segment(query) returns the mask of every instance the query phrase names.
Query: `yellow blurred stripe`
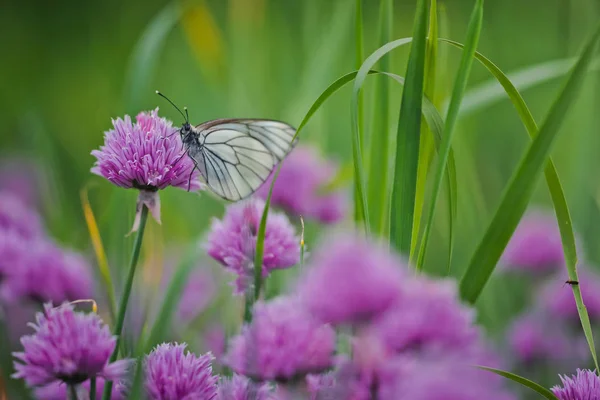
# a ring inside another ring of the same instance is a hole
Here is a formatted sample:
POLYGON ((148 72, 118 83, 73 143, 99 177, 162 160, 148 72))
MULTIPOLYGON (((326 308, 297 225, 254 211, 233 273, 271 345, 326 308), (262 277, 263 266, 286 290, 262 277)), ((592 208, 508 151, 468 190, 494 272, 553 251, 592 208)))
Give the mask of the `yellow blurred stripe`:
POLYGON ((224 47, 222 34, 208 6, 204 1, 200 1, 197 5, 191 6, 184 11, 182 21, 187 39, 203 71, 213 77, 219 78, 223 76, 223 69, 225 65, 224 58, 224 47))
POLYGON ((80 194, 84 215, 92 243, 96 257, 99 269, 105 288, 109 303, 109 311, 111 319, 114 321, 116 306, 115 292, 105 251, 102 242, 100 234, 96 220, 89 201, 87 187, 85 187, 81 190, 80 194))

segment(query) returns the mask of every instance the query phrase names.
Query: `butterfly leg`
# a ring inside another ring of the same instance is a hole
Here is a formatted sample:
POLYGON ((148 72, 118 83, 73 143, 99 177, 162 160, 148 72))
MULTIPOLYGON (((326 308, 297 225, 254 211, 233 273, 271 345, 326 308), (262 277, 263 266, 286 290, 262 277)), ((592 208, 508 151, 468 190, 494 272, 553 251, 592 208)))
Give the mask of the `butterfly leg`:
POLYGON ((197 166, 194 162, 194 166, 191 172, 190 173, 188 181, 188 186, 187 190, 189 193, 191 186, 191 181, 193 173, 197 168, 197 166))

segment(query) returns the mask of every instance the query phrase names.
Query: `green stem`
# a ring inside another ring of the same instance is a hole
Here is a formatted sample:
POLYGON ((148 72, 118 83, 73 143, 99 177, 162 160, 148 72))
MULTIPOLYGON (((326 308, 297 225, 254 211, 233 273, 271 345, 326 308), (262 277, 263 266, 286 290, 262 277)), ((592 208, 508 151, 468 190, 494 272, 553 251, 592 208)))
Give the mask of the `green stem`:
POLYGON ((252 319, 252 308, 255 301, 254 294, 254 290, 253 292, 252 288, 247 288, 249 289, 246 289, 245 297, 244 314, 244 322, 246 323, 250 323, 252 319))
MULTIPOLYGON (((116 340, 115 348, 110 359, 110 363, 111 363, 117 360, 119 351, 122 330, 133 283, 136 268, 141 248, 145 228, 148 215, 148 209, 144 204, 141 213, 140 223, 135 240, 126 283, 124 289, 123 295, 120 301, 116 324, 113 332, 117 339, 116 340)), ((110 400, 110 396, 112 391, 112 381, 106 381, 103 393, 103 400, 110 400)))
POLYGON ((68 385, 68 391, 69 393, 68 398, 71 400, 78 400, 76 385, 68 385))
POLYGON ((89 400, 96 400, 96 378, 94 377, 90 379, 90 387, 89 400))

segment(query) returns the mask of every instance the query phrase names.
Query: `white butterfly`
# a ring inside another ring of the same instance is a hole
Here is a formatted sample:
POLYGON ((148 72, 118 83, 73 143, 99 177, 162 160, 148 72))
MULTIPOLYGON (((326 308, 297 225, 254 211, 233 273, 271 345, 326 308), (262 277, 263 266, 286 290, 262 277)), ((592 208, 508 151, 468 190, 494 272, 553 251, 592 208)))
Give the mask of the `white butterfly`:
POLYGON ((226 200, 235 201, 246 198, 256 191, 267 179, 275 167, 291 150, 295 144, 294 137, 296 130, 286 123, 272 120, 250 119, 222 119, 205 122, 194 127, 187 122, 181 127, 180 134, 186 151, 212 191, 226 200))
MULTIPOLYGON (((284 122, 260 119, 223 119, 208 121, 194 127, 190 124, 185 114, 186 121, 179 131, 186 153, 190 157, 212 191, 219 196, 230 201, 238 201, 251 195, 265 182, 277 164, 283 160, 292 149, 297 141, 293 139, 297 130, 284 122)), ((157 92, 178 109, 168 98, 157 92)))

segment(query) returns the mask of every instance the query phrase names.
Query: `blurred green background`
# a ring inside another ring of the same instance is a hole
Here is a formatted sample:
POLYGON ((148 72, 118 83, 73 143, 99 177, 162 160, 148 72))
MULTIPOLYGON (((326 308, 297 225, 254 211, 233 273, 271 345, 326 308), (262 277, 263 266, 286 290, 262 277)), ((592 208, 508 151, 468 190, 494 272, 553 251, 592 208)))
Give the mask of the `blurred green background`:
MULTIPOLYGON (((0 65, 0 156, 31 160, 39 166, 39 198, 50 232, 62 242, 83 249, 92 249, 81 206, 80 190, 87 188, 112 268, 123 273, 132 239, 122 240, 133 219, 136 192, 119 189, 89 172, 94 160, 89 153, 103 142, 103 132, 111 128, 111 119, 160 106, 162 115, 181 123, 178 113, 153 93, 158 88, 178 104, 187 106, 194 123, 220 117, 256 117, 279 118, 297 125, 317 96, 337 77, 356 69, 354 49, 354 0, 214 0, 182 2, 151 0, 141 2, 108 0, 101 2, 62 1, 54 2, 4 0, 0 7, 0 46, 3 55, 0 65)), ((459 274, 487 226, 500 195, 527 142, 526 132, 508 100, 501 100, 461 119, 454 145, 457 165, 459 210, 452 273, 459 274)), ((507 73, 549 61, 574 56, 600 13, 599 0, 487 0, 479 50, 507 73)), ((554 156, 587 260, 600 263, 600 229, 599 134, 600 84, 598 72, 591 72, 584 92, 568 118, 554 156)), ((194 195, 173 188, 161 193, 163 226, 151 221, 147 242, 183 244, 201 237, 211 217, 221 215, 222 203, 206 195, 194 195)), ((303 133, 300 141, 314 144, 344 165, 351 161, 350 116, 350 88, 346 87, 325 104, 303 133)), ((440 1, 441 35, 462 42, 472 1, 440 1)), ((485 311, 480 318, 493 329, 506 326, 506 312, 502 311, 507 285, 494 279, 479 304, 485 311)), ((538 123, 544 116, 561 85, 561 77, 522 92, 538 123)), ((439 213, 425 270, 435 273, 444 273, 446 252, 447 241, 444 214, 439 213)), ((411 36, 415 1, 395 1, 393 38, 411 36)), ((365 55, 377 49, 378 1, 366 0, 364 4, 365 55)), ((450 87, 460 52, 443 44, 439 46, 450 61, 441 66, 443 87, 450 87)), ((408 52, 406 46, 393 52, 393 72, 403 75, 408 52)), ((476 63, 470 81, 471 88, 490 79, 485 70, 476 63)), ((367 114, 377 106, 369 94, 376 78, 368 78, 365 99, 367 114)), ((550 205, 546 187, 541 183, 534 199, 536 204, 550 205)), ((397 121, 401 87, 393 87, 392 118, 397 121)), ((317 242, 319 227, 309 226, 309 246, 317 242)))

